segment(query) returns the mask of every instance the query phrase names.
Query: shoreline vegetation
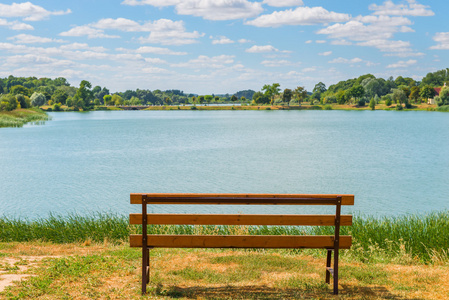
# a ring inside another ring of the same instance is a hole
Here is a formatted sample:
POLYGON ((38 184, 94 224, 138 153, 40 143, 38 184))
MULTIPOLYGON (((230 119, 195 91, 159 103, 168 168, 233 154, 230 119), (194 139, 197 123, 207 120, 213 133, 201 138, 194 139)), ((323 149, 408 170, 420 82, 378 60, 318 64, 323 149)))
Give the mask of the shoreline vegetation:
MULTIPOLYGON (((444 233, 449 232, 449 210, 424 214, 403 215, 390 217, 354 216, 353 225, 341 227, 341 235, 349 234, 353 236, 353 247, 347 252, 362 262, 369 260, 394 260, 397 255, 408 255, 409 261, 430 264, 445 262, 449 264, 449 241, 444 233)), ((57 243, 77 243, 87 241, 100 243, 106 240, 111 243, 119 244, 128 240, 129 234, 141 233, 141 226, 135 225, 129 225, 128 216, 106 213, 96 213, 84 216, 71 214, 66 216, 60 215, 51 215, 47 218, 41 218, 34 220, 4 217, 0 217, 0 242, 28 242, 39 241, 57 243)), ((148 227, 149 234, 222 234, 226 235, 239 234, 262 235, 333 235, 333 228, 326 226, 317 227, 297 226, 286 227, 272 226, 201 226, 179 225, 153 225, 148 227)))
MULTIPOLYGON (((3 283, 4 291, 0 285, 0 297, 7 299, 126 299, 141 299, 140 286, 141 249, 129 248, 127 235, 140 232, 140 226, 129 225, 127 216, 104 213, 88 215, 51 216, 33 221, 0 217, 0 284, 3 283)), ((324 283, 324 273, 325 251, 321 249, 262 249, 152 249, 151 254, 151 273, 147 299, 335 299, 331 292, 332 286, 324 283)), ((342 234, 349 232, 354 236, 352 249, 340 251, 340 299, 446 299, 449 295, 449 242, 444 233, 449 231, 449 210, 426 214, 376 218, 368 216, 356 216, 352 227, 342 227, 342 234)), ((248 226, 171 226, 150 226, 150 233, 165 233, 240 234, 325 234, 333 228, 323 227, 311 230, 306 227, 290 228, 271 226, 252 227, 248 226)))
POLYGON ((0 111, 0 127, 22 127, 24 124, 28 123, 41 124, 50 119, 50 117, 43 110, 35 108, 30 108, 28 109, 18 109, 11 111, 0 111))

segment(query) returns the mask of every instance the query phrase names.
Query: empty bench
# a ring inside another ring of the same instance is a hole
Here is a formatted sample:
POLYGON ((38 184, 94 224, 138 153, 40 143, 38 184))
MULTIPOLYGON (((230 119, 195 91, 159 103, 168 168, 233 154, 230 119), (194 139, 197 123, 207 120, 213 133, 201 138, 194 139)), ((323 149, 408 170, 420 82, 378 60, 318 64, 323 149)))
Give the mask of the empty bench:
POLYGON ((149 250, 153 248, 290 248, 310 248, 327 249, 327 256, 325 272, 325 282, 330 284, 330 276, 333 275, 333 293, 338 295, 338 265, 340 249, 350 249, 352 242, 351 236, 340 236, 340 226, 347 226, 352 225, 352 215, 341 215, 341 205, 354 205, 354 195, 313 195, 291 194, 196 194, 164 193, 142 194, 134 193, 130 195, 131 204, 139 204, 142 208, 142 214, 130 214, 130 224, 142 224, 142 235, 130 235, 130 247, 142 247, 142 294, 146 294, 146 287, 149 282, 150 270, 150 259, 149 250), (335 226, 334 235, 171 235, 147 234, 147 227, 149 225, 251 225, 300 226, 335 226), (258 205, 335 205, 335 214, 302 215, 298 214, 167 214, 148 213, 147 205, 161 205, 169 205, 258 205), (332 253, 334 258, 333 268, 331 267, 332 253))

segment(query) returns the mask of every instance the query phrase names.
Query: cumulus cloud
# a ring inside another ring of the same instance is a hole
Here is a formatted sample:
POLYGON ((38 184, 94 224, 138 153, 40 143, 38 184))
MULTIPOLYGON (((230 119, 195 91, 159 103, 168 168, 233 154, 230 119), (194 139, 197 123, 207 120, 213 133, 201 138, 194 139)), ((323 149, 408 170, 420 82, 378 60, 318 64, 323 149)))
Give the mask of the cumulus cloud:
POLYGON ((300 6, 304 4, 302 0, 264 0, 263 3, 274 7, 285 7, 296 6, 300 6))
POLYGON ((26 21, 39 21, 47 18, 53 15, 62 15, 71 13, 71 10, 69 9, 65 11, 49 11, 40 6, 32 4, 31 2, 26 2, 22 3, 0 4, 0 17, 15 18, 21 18, 26 21))
POLYGON ((187 55, 187 52, 179 52, 171 50, 167 48, 157 47, 146 46, 142 46, 135 50, 132 49, 118 48, 115 50, 119 51, 131 53, 148 54, 171 55, 187 55))
POLYGON ((417 63, 417 60, 410 60, 406 61, 399 61, 396 63, 388 65, 387 68, 406 68, 417 63))
POLYGON ((224 36, 221 36, 215 39, 213 39, 212 44, 230 44, 234 43, 234 41, 224 36))
POLYGON ((449 50, 449 32, 439 32, 434 35, 433 39, 436 43, 437 41, 437 45, 431 46, 430 49, 441 50, 449 50))
POLYGON ((122 2, 122 4, 131 5, 150 5, 158 7, 169 6, 174 6, 177 13, 181 15, 191 15, 203 18, 209 20, 229 20, 250 18, 258 15, 263 11, 262 4, 258 2, 253 2, 245 0, 167 0, 126 0, 122 2))
POLYGON ((133 20, 122 18, 112 19, 114 18, 106 18, 94 23, 75 27, 65 32, 60 33, 61 36, 86 36, 89 38, 118 38, 121 36, 105 34, 105 30, 114 30, 128 32, 150 32, 149 36, 145 37, 140 37, 138 40, 142 43, 157 43, 165 45, 182 45, 196 43, 196 40, 205 35, 196 31, 190 32, 186 31, 183 21, 175 21, 167 19, 161 19, 153 21, 149 21, 141 24, 133 20))
POLYGON ((366 60, 360 59, 362 58, 357 57, 350 59, 340 57, 327 62, 329 63, 336 64, 334 63, 345 64, 349 64, 351 65, 356 64, 360 64, 362 63, 366 65, 367 66, 372 66, 377 64, 366 60))
POLYGON ((59 33, 60 36, 73 37, 87 36, 89 39, 94 38, 120 38, 120 36, 116 35, 111 35, 105 34, 103 30, 94 28, 90 26, 86 25, 82 25, 84 26, 77 26, 67 31, 59 33))
POLYGON ((8 29, 17 30, 33 30, 34 28, 34 27, 28 24, 17 21, 8 21, 5 19, 0 19, 0 26, 4 26, 10 28, 8 29))
POLYGON ((200 55, 196 59, 188 60, 190 61, 184 63, 174 64, 170 65, 173 67, 190 68, 198 69, 199 68, 222 68, 226 65, 228 65, 234 63, 234 56, 230 55, 223 55, 211 57, 204 55, 200 55))
POLYGON ((351 17, 347 14, 337 13, 328 11, 322 7, 297 7, 299 8, 280 11, 276 11, 270 14, 263 15, 253 20, 247 22, 244 24, 260 27, 278 27, 286 25, 313 25, 325 23, 342 22, 349 21, 351 17))
POLYGON ((28 44, 37 43, 50 43, 54 42, 59 43, 63 43, 66 41, 59 39, 55 39, 37 36, 26 34, 21 34, 11 37, 9 37, 8 40, 12 40, 16 43, 28 44))
POLYGON ((249 53, 264 53, 273 52, 277 52, 280 50, 270 45, 259 46, 255 45, 250 48, 246 49, 245 51, 249 53))
POLYGON ((373 10, 375 15, 394 15, 407 16, 405 15, 412 16, 433 16, 434 12, 428 8, 431 8, 428 6, 416 3, 416 1, 412 0, 408 0, 408 4, 395 4, 391 1, 386 1, 381 5, 371 4, 369 7, 370 10, 373 10))
POLYGON ((325 51, 327 52, 318 53, 318 55, 323 56, 328 56, 332 54, 332 51, 325 51))
POLYGON ((261 62, 261 64, 267 67, 274 67, 289 66, 298 65, 301 63, 294 63, 290 61, 286 60, 265 60, 261 62))

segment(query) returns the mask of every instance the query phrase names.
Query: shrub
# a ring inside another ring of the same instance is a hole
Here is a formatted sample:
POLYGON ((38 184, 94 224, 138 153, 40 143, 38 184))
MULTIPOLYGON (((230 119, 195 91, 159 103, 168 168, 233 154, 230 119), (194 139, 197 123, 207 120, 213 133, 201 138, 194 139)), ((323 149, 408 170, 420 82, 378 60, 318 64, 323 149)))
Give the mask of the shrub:
POLYGON ((401 104, 397 104, 396 106, 396 110, 401 111, 399 110, 403 110, 403 108, 401 104))
POLYGON ((366 103, 364 99, 360 99, 358 102, 358 106, 362 106, 361 107, 365 106, 366 103))
POLYGON ((376 103, 373 97, 370 101, 369 106, 371 110, 375 110, 375 105, 376 103))
POLYGON ((324 110, 332 110, 332 106, 330 105, 325 105, 324 108, 324 110))
POLYGON ((59 103, 55 103, 57 104, 54 104, 53 110, 56 111, 61 111, 61 104, 59 103))
POLYGON ((193 110, 197 110, 197 107, 195 106, 191 106, 190 109, 193 110))

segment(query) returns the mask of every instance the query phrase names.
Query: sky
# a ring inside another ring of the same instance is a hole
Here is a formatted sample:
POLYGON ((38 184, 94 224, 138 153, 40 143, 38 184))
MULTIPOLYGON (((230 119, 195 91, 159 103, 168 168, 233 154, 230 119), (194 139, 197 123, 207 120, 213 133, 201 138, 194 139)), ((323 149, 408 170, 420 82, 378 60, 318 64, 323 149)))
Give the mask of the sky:
POLYGON ((78 86, 81 80, 88 80, 95 86, 107 87, 112 93, 132 89, 178 89, 187 93, 206 94, 230 94, 247 89, 258 91, 266 84, 279 83, 282 89, 302 86, 311 91, 319 81, 328 85, 369 73, 382 78, 402 76, 420 80, 428 73, 449 67, 449 3, 445 0, 420 1, 410 0, 377 1, 345 0, 150 0, 88 0, 66 1, 54 0, 18 2, 0 0, 0 77, 14 76, 65 77, 71 85, 78 86))

